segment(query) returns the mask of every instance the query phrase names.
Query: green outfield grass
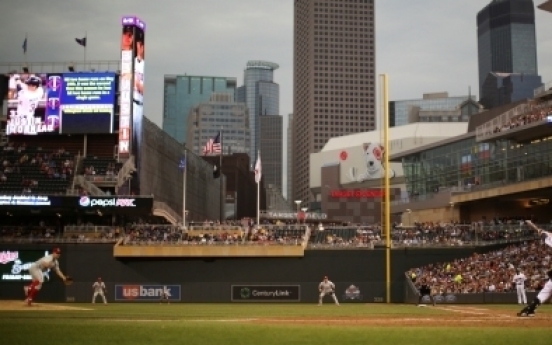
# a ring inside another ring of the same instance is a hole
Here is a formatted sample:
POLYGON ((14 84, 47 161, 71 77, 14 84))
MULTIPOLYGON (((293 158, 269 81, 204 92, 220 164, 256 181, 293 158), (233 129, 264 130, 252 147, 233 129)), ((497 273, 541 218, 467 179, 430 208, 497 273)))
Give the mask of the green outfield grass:
POLYGON ((538 318, 521 320, 513 317, 518 306, 451 306, 420 308, 410 305, 362 304, 346 304, 339 307, 329 304, 322 306, 299 304, 179 304, 163 305, 154 304, 110 304, 106 306, 99 304, 46 304, 24 310, 0 310, 0 344, 13 345, 73 345, 210 344, 253 344, 257 345, 286 344, 422 344, 426 345, 479 344, 549 344, 552 338, 552 306, 546 305, 539 309, 538 318), (504 325, 492 324, 493 318, 504 318, 504 325), (64 306, 89 310, 58 310, 64 306), (467 314, 468 319, 456 322, 467 314), (483 323, 491 321, 488 327, 483 323))

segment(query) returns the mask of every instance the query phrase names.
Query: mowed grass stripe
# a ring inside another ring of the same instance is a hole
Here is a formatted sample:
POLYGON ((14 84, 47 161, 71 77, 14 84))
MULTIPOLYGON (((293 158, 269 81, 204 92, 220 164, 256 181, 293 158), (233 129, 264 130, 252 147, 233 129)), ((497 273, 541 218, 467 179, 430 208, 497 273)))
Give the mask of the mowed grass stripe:
POLYGON ((228 344, 251 345, 299 344, 314 345, 333 344, 392 344, 455 345, 481 344, 494 345, 516 343, 528 343, 532 345, 549 344, 552 329, 548 328, 537 329, 521 328, 478 328, 472 332, 460 327, 406 328, 398 326, 394 328, 381 328, 367 327, 345 328, 340 325, 333 325, 321 327, 306 327, 302 325, 293 325, 283 326, 279 325, 221 324, 179 323, 170 322, 164 323, 128 323, 123 326, 119 323, 96 323, 87 321, 76 323, 60 323, 53 327, 50 323, 35 322, 29 323, 22 320, 8 320, 0 324, 0 332, 3 344, 34 345, 38 343, 62 345, 68 344, 91 345, 103 344, 134 345, 176 344, 199 345, 214 344, 221 345, 228 344))

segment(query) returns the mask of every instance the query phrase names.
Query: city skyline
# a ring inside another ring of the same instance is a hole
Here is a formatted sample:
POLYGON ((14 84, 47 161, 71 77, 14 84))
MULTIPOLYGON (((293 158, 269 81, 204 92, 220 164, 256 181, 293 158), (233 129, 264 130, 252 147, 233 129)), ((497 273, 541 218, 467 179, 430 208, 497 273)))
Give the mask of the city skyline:
MULTIPOLYGON (((245 0, 236 5, 219 0, 206 0, 198 7, 192 0, 185 0, 166 10, 160 9, 153 2, 142 0, 111 2, 100 0, 93 3, 82 0, 76 0, 71 8, 59 11, 54 0, 43 1, 40 7, 33 0, 21 0, 14 4, 0 3, 0 20, 11 29, 0 32, 0 42, 3 48, 0 63, 25 61, 21 46, 27 33, 28 39, 27 61, 83 61, 82 48, 73 41, 87 32, 87 60, 119 60, 119 20, 123 14, 136 14, 148 22, 148 65, 146 85, 149 91, 145 107, 150 119, 160 126, 162 121, 163 79, 164 74, 179 74, 235 77, 241 81, 245 62, 254 59, 273 61, 279 64, 278 76, 281 92, 280 113, 284 115, 292 113, 293 47, 293 1, 277 2, 269 0, 245 0), (203 54, 217 44, 221 47, 220 54, 203 54), (28 13, 35 13, 39 8, 41 14, 36 20, 28 20, 28 13), (181 30, 175 29, 174 23, 189 22, 181 30), (83 19, 82 12, 91 14, 83 19)), ((376 74, 387 73, 390 78, 390 100, 415 99, 423 92, 437 92, 446 90, 451 94, 466 94, 470 84, 475 95, 478 83, 476 14, 491 1, 469 0, 458 3, 436 2, 421 0, 415 3, 398 3, 376 1, 376 74), (414 10, 431 5, 433 13, 414 10), (445 30, 431 30, 443 26, 450 28, 445 30), (450 78, 451 72, 456 77, 453 83, 450 78)), ((537 49, 540 73, 544 82, 552 81, 552 60, 545 58, 552 53, 552 15, 536 8, 537 49)), ((534 0, 536 7, 545 0, 534 0)))
MULTIPOLYGON (((241 82, 245 62, 253 59, 273 61, 279 65, 277 81, 280 86, 280 112, 284 117, 284 128, 287 128, 287 114, 293 113, 293 1, 245 0, 235 3, 224 1, 207 0, 200 3, 185 0, 165 9, 150 1, 141 0, 112 2, 75 0, 70 8, 59 9, 59 1, 49 0, 39 3, 29 0, 21 0, 15 3, 0 3, 0 21, 11 30, 0 31, 0 42, 3 48, 0 63, 23 61, 83 61, 83 49, 73 40, 87 33, 87 60, 119 60, 120 44, 119 39, 120 17, 125 14, 135 14, 148 23, 148 49, 145 82, 147 93, 145 101, 145 115, 158 125, 162 127, 163 101, 163 78, 165 74, 179 74, 235 77, 241 82), (27 56, 23 56, 22 45, 27 33, 27 56), (33 13, 41 14, 29 17, 33 13)), ((396 2, 376 1, 376 74, 387 73, 390 79, 390 100, 416 99, 424 92, 448 91, 452 95, 466 95, 469 85, 478 97, 477 36, 476 14, 491 1, 469 0, 461 2, 439 2, 420 0, 416 2, 396 2), (418 11, 429 7, 432 11, 418 11)), ((536 9, 536 33, 539 70, 544 82, 552 81, 552 61, 548 58, 552 53, 552 14, 536 9)), ((545 0, 535 0, 535 6, 539 5, 545 0)))

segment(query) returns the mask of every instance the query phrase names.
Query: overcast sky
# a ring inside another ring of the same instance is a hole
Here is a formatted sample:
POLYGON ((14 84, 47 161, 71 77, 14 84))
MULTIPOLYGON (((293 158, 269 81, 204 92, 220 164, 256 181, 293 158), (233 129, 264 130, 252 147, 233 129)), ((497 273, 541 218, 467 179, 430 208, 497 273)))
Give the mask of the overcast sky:
MULTIPOLYGON (((243 70, 248 60, 268 60, 281 65, 275 74, 275 82, 280 83, 280 110, 283 115, 291 114, 293 106, 293 0, 182 0, 178 1, 126 0, 18 0, 0 2, 0 44, 1 48, 0 63, 20 61, 24 58, 21 47, 26 33, 28 33, 28 61, 83 61, 83 49, 73 41, 77 37, 88 36, 87 60, 118 60, 120 45, 120 16, 133 13, 147 22, 146 43, 146 70, 145 116, 162 126, 163 74, 178 74, 237 77, 239 86, 243 84, 243 70)), ((476 14, 489 0, 418 0, 414 1, 387 0, 376 2, 376 72, 389 74, 391 100, 420 98, 424 92, 448 91, 452 95, 466 95, 470 85, 475 95, 478 88, 477 63, 476 14)), ((552 14, 536 9, 536 14, 539 72, 545 82, 552 80, 552 14)), ((536 6, 545 0, 535 0, 536 6)))

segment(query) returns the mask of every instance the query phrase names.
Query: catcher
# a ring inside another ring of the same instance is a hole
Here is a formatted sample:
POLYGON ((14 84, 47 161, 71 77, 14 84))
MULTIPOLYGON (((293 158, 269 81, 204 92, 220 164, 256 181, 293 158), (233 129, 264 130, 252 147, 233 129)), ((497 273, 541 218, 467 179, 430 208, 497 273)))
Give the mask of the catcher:
POLYGON ((59 277, 63 280, 66 285, 70 285, 73 280, 69 277, 64 275, 60 270, 58 260, 61 254, 61 250, 59 248, 55 248, 52 254, 46 256, 33 263, 29 269, 29 272, 32 278, 32 282, 29 286, 25 286, 24 289, 28 306, 31 306, 34 299, 36 295, 41 288, 44 280, 44 276, 43 272, 47 271, 50 269, 54 270, 59 277))
POLYGON ((319 285, 319 293, 320 291, 318 307, 322 305, 323 297, 328 294, 330 294, 336 305, 339 306, 339 303, 335 294, 335 287, 334 283, 329 280, 327 276, 325 276, 323 280, 319 285))

